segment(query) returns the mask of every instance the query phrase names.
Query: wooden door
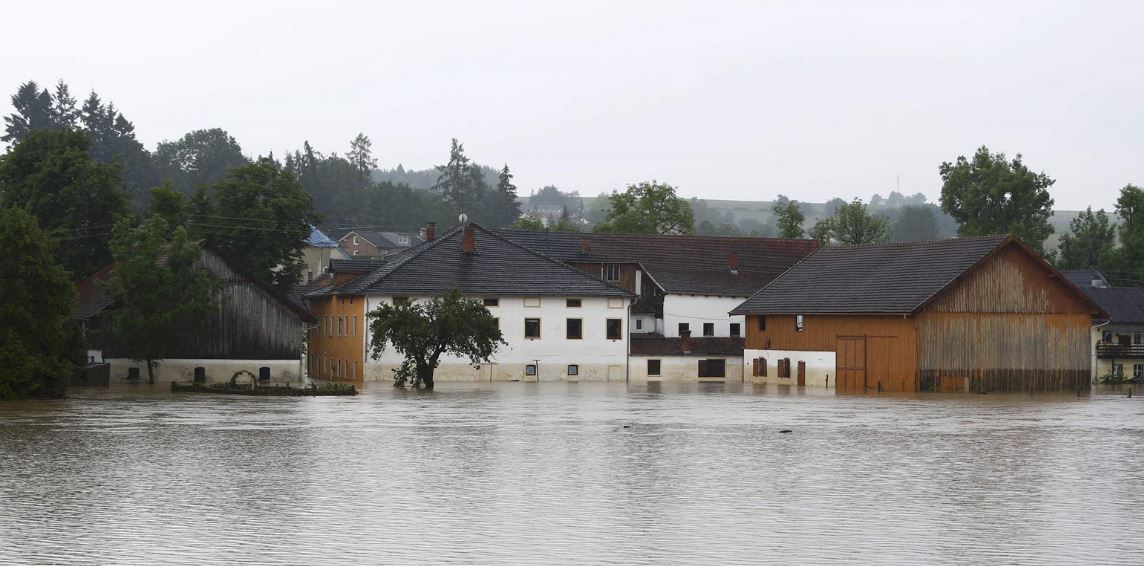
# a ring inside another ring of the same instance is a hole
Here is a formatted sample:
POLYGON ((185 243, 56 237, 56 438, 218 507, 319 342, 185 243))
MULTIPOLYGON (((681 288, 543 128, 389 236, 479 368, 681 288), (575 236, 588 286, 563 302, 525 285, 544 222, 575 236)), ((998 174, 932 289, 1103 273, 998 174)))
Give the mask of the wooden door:
POLYGON ((905 383, 901 383, 899 378, 893 370, 894 364, 893 348, 895 339, 891 337, 877 337, 867 336, 866 383, 867 389, 880 389, 884 391, 905 391, 911 389, 905 383))
POLYGON ((797 385, 801 387, 806 385, 806 365, 805 361, 799 361, 797 365, 797 385))
POLYGON ((863 390, 866 385, 866 337, 838 337, 837 341, 836 354, 836 368, 837 372, 836 385, 837 389, 852 389, 863 390))

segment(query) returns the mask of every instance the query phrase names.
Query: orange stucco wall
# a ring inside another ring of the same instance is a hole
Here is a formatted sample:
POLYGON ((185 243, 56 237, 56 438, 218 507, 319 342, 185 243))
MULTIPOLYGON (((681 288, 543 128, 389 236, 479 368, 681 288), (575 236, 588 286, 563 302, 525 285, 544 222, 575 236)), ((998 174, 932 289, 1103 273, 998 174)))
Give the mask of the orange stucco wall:
POLYGON ((310 301, 310 309, 320 319, 317 326, 310 328, 307 367, 310 378, 330 380, 362 380, 365 357, 365 298, 360 296, 331 296, 310 301))

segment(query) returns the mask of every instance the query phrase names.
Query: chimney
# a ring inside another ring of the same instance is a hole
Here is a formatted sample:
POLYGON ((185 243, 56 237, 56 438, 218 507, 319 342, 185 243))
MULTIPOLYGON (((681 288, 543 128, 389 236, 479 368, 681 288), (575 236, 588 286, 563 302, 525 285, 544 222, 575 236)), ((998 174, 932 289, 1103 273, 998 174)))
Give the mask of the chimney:
POLYGON ((471 224, 465 224, 463 228, 462 243, 462 249, 463 253, 471 255, 476 253, 475 230, 471 224))
POLYGON ((586 238, 581 239, 581 253, 584 255, 591 255, 591 246, 590 241, 586 238))
POLYGON ((738 270, 739 258, 736 252, 733 251, 730 256, 728 262, 729 270, 731 274, 736 275, 738 274, 738 270))
POLYGON ((682 351, 686 354, 691 353, 693 348, 693 344, 691 336, 691 331, 688 329, 680 331, 681 343, 681 347, 682 351))
POLYGON ((425 241, 429 242, 434 241, 436 236, 435 229, 436 225, 435 222, 427 222, 424 229, 424 237, 425 241))

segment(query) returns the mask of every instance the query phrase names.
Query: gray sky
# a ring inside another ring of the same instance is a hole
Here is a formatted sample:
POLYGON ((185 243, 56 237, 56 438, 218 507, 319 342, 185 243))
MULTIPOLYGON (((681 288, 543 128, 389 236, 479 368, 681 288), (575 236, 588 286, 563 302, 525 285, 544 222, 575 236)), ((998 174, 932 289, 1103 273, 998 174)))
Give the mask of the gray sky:
POLYGON ((291 151, 308 139, 318 150, 344 152, 357 131, 369 134, 382 167, 425 168, 446 160, 450 137, 459 138, 475 161, 512 167, 522 194, 548 183, 590 195, 651 178, 677 185, 684 196, 769 200, 780 192, 805 201, 889 193, 900 174, 902 193, 924 192, 935 201, 940 189, 938 165, 985 144, 995 151, 1023 154, 1027 164, 1054 177, 1057 208, 1112 207, 1120 186, 1144 183, 1144 2, 818 2, 213 2, 39 2, 10 2, 3 7, 5 37, 0 44, 0 114, 11 113, 8 97, 26 79, 49 85, 62 77, 81 100, 91 88, 118 105, 148 148, 196 128, 222 127, 236 137, 247 154, 291 151))

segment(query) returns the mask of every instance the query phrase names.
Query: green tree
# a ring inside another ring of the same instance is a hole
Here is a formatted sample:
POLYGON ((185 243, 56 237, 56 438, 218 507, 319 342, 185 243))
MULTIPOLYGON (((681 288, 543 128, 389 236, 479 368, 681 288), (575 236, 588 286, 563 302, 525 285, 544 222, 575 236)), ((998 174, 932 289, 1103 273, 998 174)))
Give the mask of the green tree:
POLYGON ((243 154, 238 142, 225 131, 219 128, 192 131, 176 141, 163 141, 158 144, 154 157, 155 166, 161 178, 171 180, 177 189, 188 195, 199 185, 210 185, 222 180, 228 170, 248 164, 249 160, 243 154))
POLYGON ((111 227, 120 216, 128 213, 126 196, 119 182, 119 166, 95 162, 89 155, 90 139, 84 131, 39 129, 31 131, 6 154, 0 157, 0 207, 20 206, 35 216, 42 228, 69 242, 59 249, 58 261, 77 278, 82 278, 105 266, 111 259, 108 243, 111 227))
POLYGON ((157 216, 163 219, 171 229, 185 225, 190 219, 191 210, 182 193, 174 189, 172 184, 168 181, 163 186, 151 188, 148 210, 149 214, 157 216))
POLYGON ((998 234, 1015 234, 1039 252, 1043 252, 1044 240, 1055 231, 1049 222, 1054 201, 1046 190, 1056 182, 1043 173, 1034 173, 1025 166, 1019 153, 1011 162, 1003 153, 992 154, 987 147, 981 146, 970 161, 961 155, 955 163, 943 162, 939 169, 943 182, 941 197, 941 208, 956 219, 959 225, 959 234, 967 236, 998 234))
POLYGON ((629 185, 624 192, 613 192, 608 199, 609 207, 604 221, 596 225, 595 231, 609 233, 650 234, 688 234, 694 231, 694 218, 691 206, 688 201, 678 196, 675 187, 667 184, 661 184, 654 181, 629 185))
POLYGON ((803 226, 805 220, 805 216, 797 202, 787 199, 785 204, 780 203, 776 203, 772 209, 776 218, 780 237, 785 238, 802 238, 806 235, 803 226))
POLYGON ((281 289, 289 289, 299 280, 303 269, 302 255, 313 224, 317 223, 318 216, 313 209, 312 199, 304 190, 296 177, 266 157, 256 162, 230 169, 223 180, 214 185, 210 193, 211 206, 217 215, 195 216, 192 224, 195 233, 204 237, 235 256, 260 279, 281 289))
POLYGON ((58 125, 55 118, 54 103, 51 93, 45 89, 41 89, 35 81, 29 81, 20 85, 17 91, 11 98, 11 103, 16 112, 4 118, 5 126, 5 134, 0 137, 0 141, 11 143, 17 143, 32 131, 42 129, 57 129, 58 125))
POLYGON ((379 358, 387 347, 391 347, 405 358, 402 365, 395 371, 394 384, 399 387, 405 386, 434 388, 434 370, 438 367, 440 357, 447 354, 467 358, 474 364, 487 363, 500 346, 505 344, 497 321, 479 300, 464 297, 455 289, 444 296, 414 303, 382 304, 368 315, 370 322, 370 354, 373 359, 379 358))
POLYGON ((122 184, 124 189, 137 205, 143 205, 148 197, 147 188, 155 185, 159 180, 150 154, 136 137, 134 125, 119 112, 112 103, 104 104, 93 90, 85 101, 81 109, 77 112, 79 121, 91 137, 91 155, 95 160, 105 163, 119 163, 122 168, 122 184))
POLYGON ((546 229, 544 222, 533 214, 529 213, 519 218, 510 226, 515 229, 535 231, 542 231, 546 229))
POLYGON ((1114 268, 1112 279, 1117 286, 1144 286, 1144 188, 1129 184, 1122 189, 1116 204, 1116 212, 1121 220, 1118 230, 1121 247, 1114 252, 1111 262, 1114 268))
POLYGON ((1099 267, 1111 259, 1115 247, 1116 225, 1112 223, 1104 209, 1094 213, 1089 207, 1070 222, 1069 230, 1061 236, 1060 240, 1057 267, 1061 269, 1082 269, 1099 267))
POLYGON ((372 155, 372 143, 369 138, 360 132, 351 143, 351 148, 346 158, 364 177, 368 178, 371 171, 377 167, 377 161, 372 155))
POLYGON ((433 189, 440 192, 444 199, 459 211, 466 213, 475 210, 474 206, 482 201, 487 188, 484 182, 480 168, 465 155, 463 145, 454 137, 451 141, 450 158, 446 164, 436 166, 438 173, 438 179, 433 189))
POLYGON ((932 240, 938 237, 936 220, 932 206, 924 205, 906 205, 901 208, 897 220, 893 225, 893 241, 919 241, 932 240))
POLYGON ((116 306, 112 316, 111 328, 117 347, 134 360, 146 363, 149 383, 154 383, 154 370, 180 334, 192 333, 203 327, 203 322, 212 308, 212 298, 216 285, 209 273, 199 268, 200 246, 189 240, 186 230, 181 227, 171 228, 160 216, 149 216, 138 228, 125 219, 115 225, 112 247, 116 263, 105 285, 105 290, 116 306))
POLYGON ((882 216, 869 213, 865 204, 858 198, 851 202, 843 205, 830 217, 820 220, 812 230, 812 237, 825 243, 832 241, 847 245, 862 245, 887 241, 889 234, 888 221, 882 216))
POLYGON ((20 208, 0 208, 0 241, 6 251, 0 255, 0 369, 0 400, 59 397, 64 394, 70 374, 75 368, 77 355, 82 353, 78 341, 78 333, 70 315, 74 309, 75 291, 69 273, 56 263, 56 245, 53 239, 38 226, 35 218, 20 208))
POLYGON ((520 205, 518 201, 517 188, 512 182, 513 176, 506 163, 498 174, 498 181, 495 194, 491 195, 484 207, 484 221, 491 225, 499 227, 509 225, 517 220, 521 214, 520 205))
POLYGON ((552 231, 557 232, 562 232, 575 233, 580 231, 576 223, 572 221, 569 211, 567 206, 564 206, 561 214, 558 220, 552 228, 552 231))

